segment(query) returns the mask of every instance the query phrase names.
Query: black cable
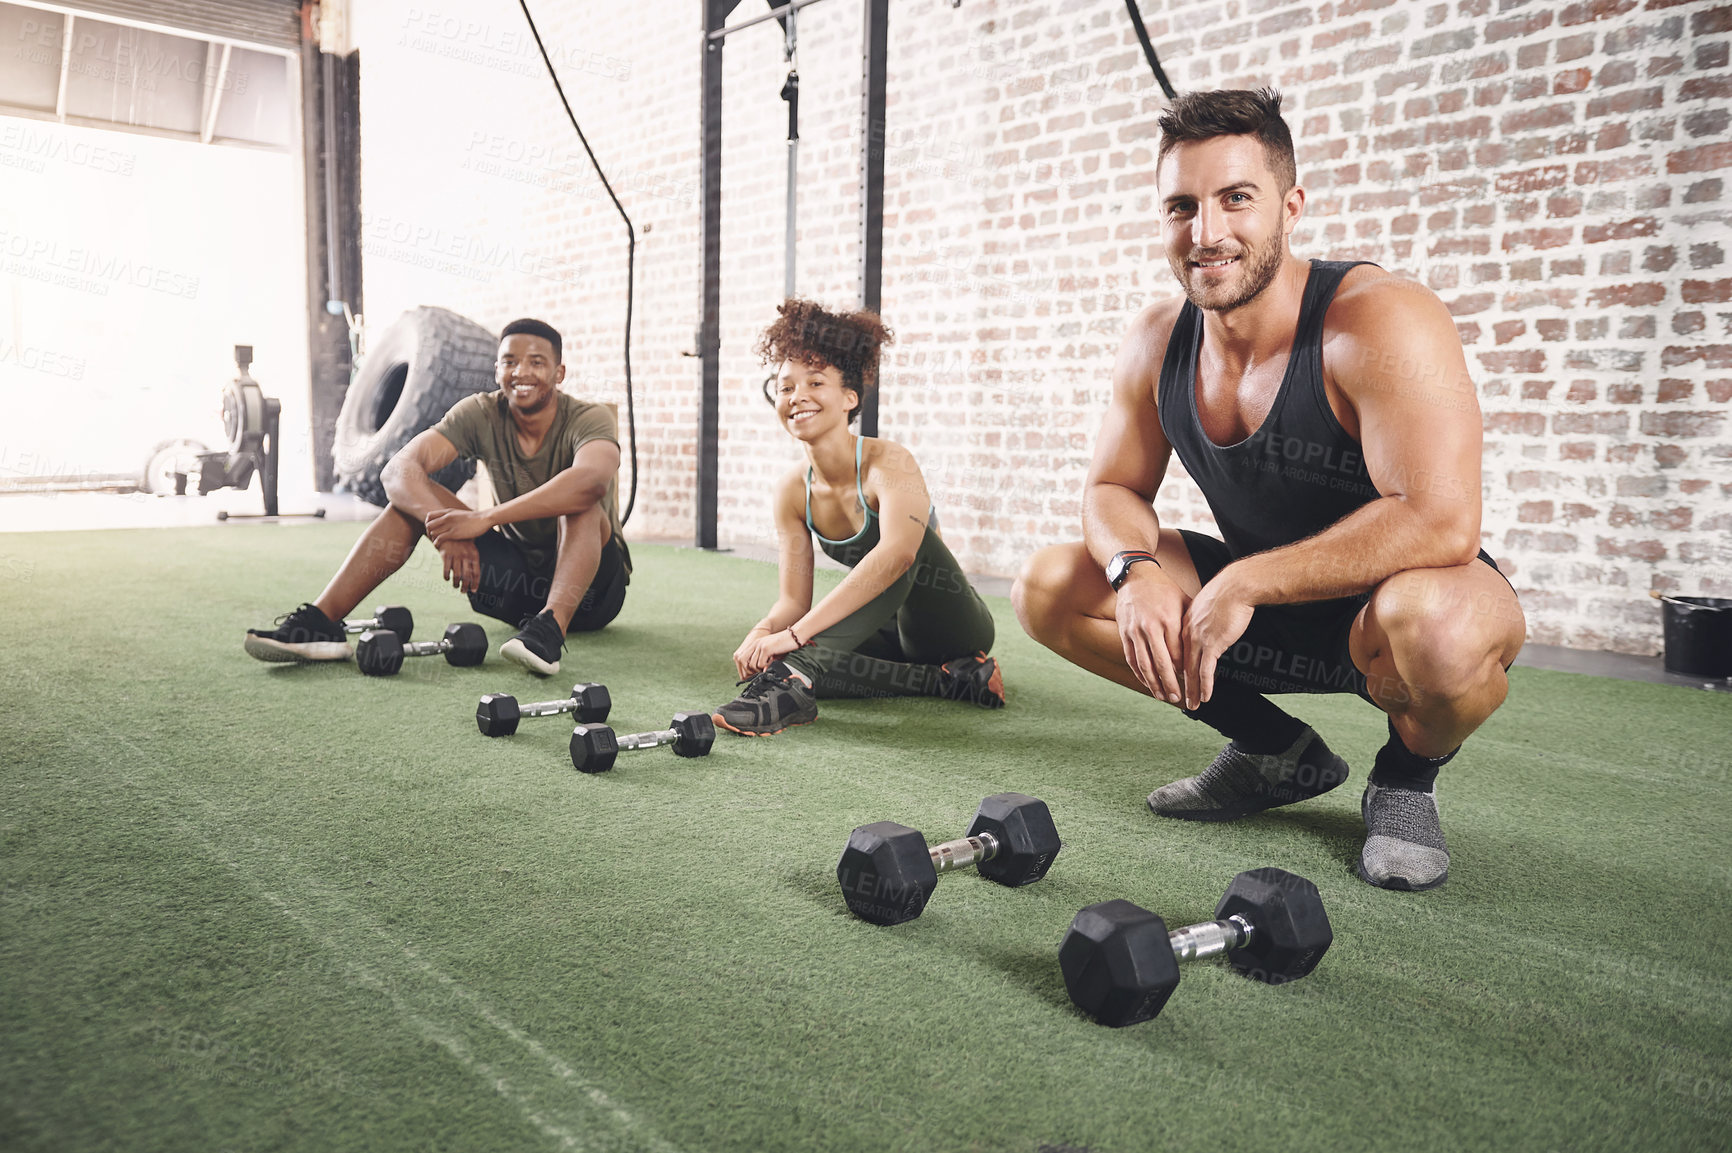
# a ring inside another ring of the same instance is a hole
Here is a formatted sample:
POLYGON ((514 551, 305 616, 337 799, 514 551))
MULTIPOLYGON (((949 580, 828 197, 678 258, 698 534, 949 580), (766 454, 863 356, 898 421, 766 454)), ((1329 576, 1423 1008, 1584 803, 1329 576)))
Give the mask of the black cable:
POLYGON ((1176 99, 1177 93, 1162 68, 1141 17, 1136 0, 1125 0, 1137 36, 1157 82, 1168 100, 1176 99))
POLYGON ((634 297, 635 229, 594 155, 568 101, 528 8, 526 0, 519 0, 525 17, 564 108, 607 193, 624 221, 628 230, 628 276, 624 352, 627 418, 630 443, 631 477, 630 492, 626 509, 619 520, 622 526, 628 522, 634 507, 638 483, 638 465, 635 430, 635 413, 631 378, 630 339, 634 297))

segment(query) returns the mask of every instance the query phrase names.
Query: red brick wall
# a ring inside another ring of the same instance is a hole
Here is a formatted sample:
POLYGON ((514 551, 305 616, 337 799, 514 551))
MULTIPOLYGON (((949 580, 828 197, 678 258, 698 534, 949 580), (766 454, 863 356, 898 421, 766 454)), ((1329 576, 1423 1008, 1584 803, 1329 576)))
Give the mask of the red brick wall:
MULTIPOLYGON (((1732 292, 1724 169, 1732 166, 1731 5, 1709 1, 1143 0, 1144 20, 1179 87, 1281 86, 1311 201, 1294 247, 1301 256, 1370 259, 1434 288, 1455 313, 1486 417, 1484 545, 1514 577, 1538 642, 1656 652, 1659 615, 1648 589, 1732 596, 1732 292)), ((881 429, 917 451, 954 547, 973 569, 1010 575, 1033 547, 1078 535, 1079 493, 1124 321, 1172 289, 1154 224, 1153 121, 1162 105, 1118 0, 892 0, 883 312, 900 337, 885 368, 881 429)), ((428 273, 415 254, 375 244, 367 268, 370 320, 419 302, 447 304, 493 325, 523 313, 545 314, 569 333, 574 390, 619 401, 624 229, 597 189, 531 48, 513 47, 511 11, 475 2, 361 17, 366 214, 534 250, 540 275, 482 260, 447 237, 422 244, 462 252, 458 269, 428 273), (557 158, 475 172, 514 147, 557 158), (402 173, 406 138, 418 169, 402 173)), ((641 227, 634 353, 643 483, 633 533, 690 537, 698 361, 687 357, 697 320, 698 0, 612 5, 532 1, 585 130, 641 227)), ((767 541, 766 482, 796 458, 762 402, 749 344, 780 298, 784 113, 779 29, 769 23, 731 38, 727 50, 721 526, 723 544, 767 541)), ((830 0, 801 11, 802 141, 800 289, 846 304, 855 296, 860 16, 858 0, 830 0)), ((1208 526, 1201 496, 1176 469, 1156 505, 1170 524, 1208 526)))

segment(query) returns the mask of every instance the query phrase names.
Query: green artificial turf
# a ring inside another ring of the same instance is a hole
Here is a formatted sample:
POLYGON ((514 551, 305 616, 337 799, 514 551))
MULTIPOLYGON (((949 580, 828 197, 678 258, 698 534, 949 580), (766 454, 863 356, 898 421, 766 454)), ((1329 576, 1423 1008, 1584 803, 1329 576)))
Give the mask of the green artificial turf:
MULTIPOLYGON (((934 700, 825 703, 819 724, 771 739, 722 738, 708 760, 626 752, 611 775, 573 773, 561 720, 527 721, 513 739, 482 739, 472 717, 481 692, 555 698, 580 677, 608 683, 620 732, 663 727, 676 709, 719 705, 733 694, 732 651, 775 594, 770 566, 692 551, 642 546, 624 614, 602 634, 575 640, 560 678, 540 683, 495 656, 475 670, 415 659, 396 680, 362 678, 351 664, 273 668, 242 655, 241 632, 315 595, 357 532, 352 524, 1 536, 0 687, 0 1147, 9 1150, 1080 1150, 1723 1149, 1732 1144, 1731 699, 1723 695, 1517 668, 1510 700, 1446 771, 1440 793, 1454 861, 1448 886, 1428 894, 1384 893, 1355 880, 1359 790, 1385 726, 1355 698, 1287 698, 1355 767, 1350 785, 1307 804, 1223 827, 1159 821, 1143 805, 1149 788, 1201 768, 1220 744, 1202 725, 1084 675, 1028 641, 995 599, 1010 707, 1000 713, 934 700), (1326 900, 1336 943, 1312 977, 1269 988, 1208 962, 1192 965, 1160 1018, 1122 1031, 1097 1027, 1069 1005, 1055 961, 1058 940, 1079 906, 1125 896, 1180 924, 1207 919, 1233 873, 1270 863, 1312 878, 1326 900), (1009 789, 1046 799, 1066 844, 1047 880, 1023 890, 947 875, 920 921, 886 930, 851 919, 836 892, 835 858, 853 825, 893 818, 939 839, 960 835, 982 795, 1009 789)), ((473 614, 421 555, 373 599, 409 604, 421 638, 473 614)))

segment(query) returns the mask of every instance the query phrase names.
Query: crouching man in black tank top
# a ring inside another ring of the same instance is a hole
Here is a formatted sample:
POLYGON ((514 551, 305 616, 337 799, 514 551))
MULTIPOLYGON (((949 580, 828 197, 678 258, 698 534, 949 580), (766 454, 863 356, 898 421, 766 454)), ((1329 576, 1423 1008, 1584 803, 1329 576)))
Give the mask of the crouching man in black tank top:
POLYGON ((1028 634, 1088 670, 1181 708, 1231 740, 1203 773, 1157 788, 1148 803, 1159 816, 1222 821, 1321 795, 1347 779, 1348 767, 1315 732, 1271 702, 1265 693, 1355 691, 1388 715, 1389 730, 1360 805, 1368 833, 1357 872, 1367 882, 1392 889, 1429 889, 1445 882, 1449 859, 1433 788, 1438 771, 1507 696, 1506 671, 1525 639, 1525 620, 1511 587, 1480 548, 1482 419, 1452 316, 1431 291, 1371 265, 1297 260, 1287 246, 1306 202, 1276 92, 1189 93, 1162 115, 1157 174, 1165 253, 1187 299, 1154 304, 1130 323, 1115 367, 1114 390, 1085 489, 1083 542, 1045 548, 1027 561, 1012 597, 1028 634), (1208 500, 1223 539, 1161 527, 1151 505, 1174 452, 1208 500))

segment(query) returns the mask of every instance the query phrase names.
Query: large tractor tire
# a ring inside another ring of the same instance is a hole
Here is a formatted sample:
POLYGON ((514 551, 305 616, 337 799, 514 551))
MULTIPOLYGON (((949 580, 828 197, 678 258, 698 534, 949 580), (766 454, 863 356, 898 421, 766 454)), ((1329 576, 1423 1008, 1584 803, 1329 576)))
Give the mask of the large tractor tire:
MULTIPOLYGON (((497 337, 477 323, 445 309, 422 306, 403 314, 375 339, 370 340, 360 370, 345 396, 335 431, 332 455, 338 490, 383 507, 389 502, 379 476, 393 455, 419 433, 435 425, 456 402, 471 394, 493 390, 497 337)), ((459 459, 433 475, 432 480, 455 492, 474 475, 474 462, 459 459)))

